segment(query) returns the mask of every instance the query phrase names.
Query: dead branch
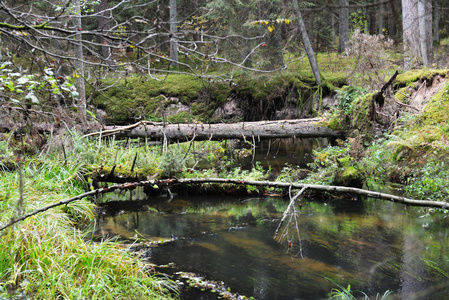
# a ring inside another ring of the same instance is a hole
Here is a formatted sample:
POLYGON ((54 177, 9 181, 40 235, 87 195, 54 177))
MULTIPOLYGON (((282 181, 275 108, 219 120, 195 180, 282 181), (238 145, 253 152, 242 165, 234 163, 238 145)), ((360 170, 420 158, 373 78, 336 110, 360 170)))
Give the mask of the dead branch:
POLYGON ((405 204, 415 206, 423 206, 445 208, 449 208, 449 203, 443 201, 421 200, 412 199, 404 197, 357 188, 342 186, 318 185, 314 184, 292 183, 282 182, 260 181, 233 179, 211 178, 186 178, 182 179, 177 179, 177 183, 218 183, 239 184, 257 186, 261 186, 279 188, 290 188, 301 189, 305 187, 309 189, 331 192, 352 193, 366 196, 405 204))
POLYGON ((392 97, 395 102, 401 106, 402 106, 413 109, 420 112, 421 110, 422 112, 422 110, 414 106, 408 105, 399 101, 400 100, 396 99, 396 97, 392 97))
MULTIPOLYGON (((62 200, 36 210, 16 219, 12 219, 9 223, 0 228, 0 232, 9 227, 30 217, 58 206, 65 205, 83 198, 117 190, 135 189, 137 187, 148 186, 169 187, 173 185, 186 184, 201 184, 205 183, 234 184, 283 188, 301 189, 297 196, 301 194, 304 189, 310 189, 333 192, 353 193, 369 197, 382 199, 414 206, 423 206, 443 208, 445 209, 449 208, 449 203, 441 201, 421 200, 417 200, 404 197, 357 188, 338 186, 308 184, 264 181, 259 181, 236 179, 208 178, 182 178, 180 179, 151 180, 129 183, 96 189, 65 200, 62 200)), ((296 196, 292 199, 296 200, 296 196)))
POLYGON ((278 232, 283 223, 285 219, 292 209, 297 198, 305 191, 307 187, 303 187, 295 196, 290 199, 290 202, 286 210, 284 211, 283 216, 275 232, 274 238, 276 239, 278 232))

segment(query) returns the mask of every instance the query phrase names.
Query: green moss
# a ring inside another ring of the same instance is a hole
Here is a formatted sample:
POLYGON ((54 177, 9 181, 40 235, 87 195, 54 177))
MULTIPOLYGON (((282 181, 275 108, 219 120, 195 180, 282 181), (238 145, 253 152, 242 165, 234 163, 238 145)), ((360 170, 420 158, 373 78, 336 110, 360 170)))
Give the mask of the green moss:
POLYGON ((401 120, 403 125, 393 132, 394 140, 389 142, 389 146, 394 149, 393 159, 397 161, 406 160, 404 161, 422 160, 432 156, 440 156, 449 153, 449 119, 448 115, 449 107, 449 84, 446 84, 435 96, 431 98, 422 115, 416 115, 411 117, 403 116, 401 120))
POLYGON ((424 125, 433 125, 437 124, 443 126, 447 126, 449 117, 449 84, 446 84, 445 87, 440 90, 431 100, 426 106, 425 110, 423 114, 423 121, 424 125))
MULTIPOLYGON (((224 104, 229 95, 233 93, 244 99, 253 101, 250 105, 263 107, 263 103, 284 103, 284 99, 293 99, 295 106, 299 94, 301 104, 310 98, 316 88, 315 80, 311 72, 297 69, 292 67, 285 71, 259 75, 242 71, 234 75, 234 79, 231 83, 227 82, 210 81, 189 75, 179 74, 171 74, 160 80, 154 80, 148 77, 137 76, 129 76, 120 80, 102 94, 94 97, 94 105, 106 111, 106 123, 113 124, 123 124, 134 122, 137 117, 150 118, 161 117, 156 114, 156 110, 162 105, 166 105, 163 95, 167 97, 177 97, 182 104, 190 106, 193 115, 199 120, 210 120, 216 108, 224 104)), ((343 73, 326 74, 326 79, 321 86, 324 93, 328 93, 347 81, 343 73)))
POLYGON ((436 75, 440 75, 446 77, 449 71, 449 70, 427 69, 417 69, 415 70, 411 70, 404 73, 398 75, 395 81, 394 85, 397 87, 402 87, 410 85, 413 82, 415 82, 419 80, 423 81, 426 80, 432 80, 436 75))
POLYGON ((368 141, 372 139, 372 123, 370 119, 370 113, 372 109, 373 102, 372 98, 375 93, 371 93, 360 97, 356 99, 353 103, 352 108, 352 112, 350 124, 350 135, 355 136, 362 135, 365 141, 368 141))
POLYGON ((188 123, 192 122, 195 118, 194 117, 191 113, 185 112, 181 112, 179 113, 168 117, 167 120, 168 121, 172 123, 188 123))
POLYGON ((345 168, 341 174, 341 178, 340 179, 342 184, 351 186, 352 184, 352 182, 357 182, 360 177, 360 172, 356 168, 352 166, 347 166, 349 167, 345 168))
POLYGON ((409 86, 405 86, 407 87, 400 88, 395 94, 395 98, 399 101, 403 103, 408 104, 409 100, 411 99, 410 97, 412 90, 409 86))
POLYGON ((337 111, 334 111, 329 114, 328 114, 326 118, 328 120, 321 122, 321 126, 322 125, 331 129, 335 131, 344 131, 346 127, 346 124, 345 124, 343 119, 337 111))

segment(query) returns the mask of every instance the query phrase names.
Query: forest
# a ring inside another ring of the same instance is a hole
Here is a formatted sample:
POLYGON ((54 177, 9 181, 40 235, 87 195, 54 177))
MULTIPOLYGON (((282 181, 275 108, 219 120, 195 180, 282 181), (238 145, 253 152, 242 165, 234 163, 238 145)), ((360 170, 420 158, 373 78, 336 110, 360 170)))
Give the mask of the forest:
POLYGON ((449 200, 449 8, 445 0, 134 0, 4 0, 0 6, 0 299, 439 299, 449 292, 448 206, 449 200))

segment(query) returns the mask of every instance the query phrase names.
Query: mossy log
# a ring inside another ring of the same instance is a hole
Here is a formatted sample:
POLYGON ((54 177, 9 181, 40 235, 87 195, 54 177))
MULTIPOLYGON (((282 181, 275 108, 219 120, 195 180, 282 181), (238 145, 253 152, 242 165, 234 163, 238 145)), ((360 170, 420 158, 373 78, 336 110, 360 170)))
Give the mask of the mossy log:
POLYGON ((105 127, 103 131, 89 134, 85 136, 101 135, 106 136, 113 134, 118 137, 141 138, 146 138, 150 140, 159 140, 163 139, 184 141, 195 140, 254 139, 259 140, 263 139, 280 138, 316 138, 323 137, 334 138, 340 135, 336 132, 320 124, 321 118, 316 118, 312 119, 304 119, 288 120, 270 121, 244 122, 228 124, 205 124, 201 123, 185 124, 177 124, 159 123, 144 121, 129 126, 121 127, 105 127))

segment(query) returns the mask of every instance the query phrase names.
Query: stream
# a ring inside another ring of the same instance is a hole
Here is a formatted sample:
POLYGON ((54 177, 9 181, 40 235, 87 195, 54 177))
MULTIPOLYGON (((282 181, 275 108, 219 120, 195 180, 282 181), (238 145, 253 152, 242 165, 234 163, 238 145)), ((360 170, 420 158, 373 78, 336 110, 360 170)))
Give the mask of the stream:
MULTIPOLYGON (((221 282, 234 293, 258 299, 328 299, 332 289, 342 290, 350 285, 351 291, 358 290, 375 299, 382 296, 386 290, 393 292, 394 299, 446 299, 449 292, 449 218, 441 211, 404 205, 375 199, 366 198, 356 201, 341 198, 337 201, 325 201, 321 199, 302 200, 302 209, 287 217, 275 239, 275 232, 290 199, 277 196, 256 197, 193 196, 177 196, 173 199, 161 198, 147 199, 138 206, 119 210, 103 208, 96 221, 93 238, 98 241, 113 238, 126 241, 141 237, 151 241, 172 240, 146 250, 146 256, 156 265, 170 265, 169 274, 179 271, 192 272, 208 280, 221 282)), ((217 294, 184 288, 180 296, 181 299, 219 299, 217 294)), ((355 296, 364 296, 360 292, 355 296)))

